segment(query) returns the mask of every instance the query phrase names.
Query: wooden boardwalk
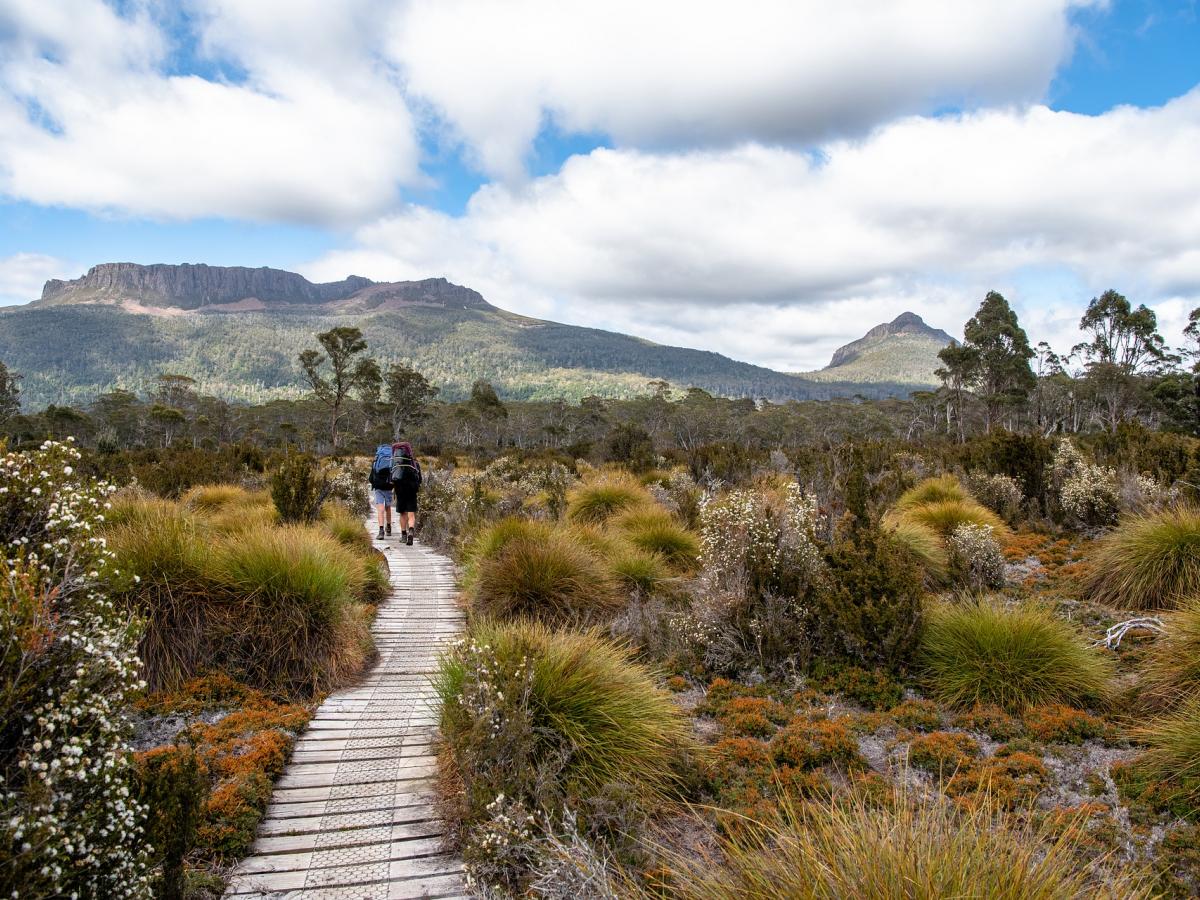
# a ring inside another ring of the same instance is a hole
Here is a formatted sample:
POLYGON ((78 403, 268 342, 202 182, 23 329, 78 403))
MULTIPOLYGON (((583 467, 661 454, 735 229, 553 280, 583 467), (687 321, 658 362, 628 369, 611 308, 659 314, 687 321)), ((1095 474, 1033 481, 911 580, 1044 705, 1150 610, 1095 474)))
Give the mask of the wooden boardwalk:
POLYGON ((419 545, 403 546, 396 535, 374 545, 384 551, 391 569, 392 595, 380 607, 373 631, 381 658, 363 683, 326 699, 298 741, 285 774, 279 779, 251 854, 235 869, 226 898, 287 898, 291 900, 384 900, 465 897, 461 861, 441 849, 443 832, 433 805, 435 766, 432 744, 437 722, 437 702, 429 680, 442 647, 462 630, 452 566, 443 557, 419 545))

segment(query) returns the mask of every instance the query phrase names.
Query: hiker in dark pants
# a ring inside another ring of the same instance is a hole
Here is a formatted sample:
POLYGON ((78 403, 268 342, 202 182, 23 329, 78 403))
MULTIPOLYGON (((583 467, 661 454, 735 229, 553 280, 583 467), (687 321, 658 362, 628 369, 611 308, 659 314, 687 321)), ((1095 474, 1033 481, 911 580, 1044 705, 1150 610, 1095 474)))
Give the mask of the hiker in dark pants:
POLYGON ((393 499, 391 473, 393 455, 391 446, 385 444, 378 446, 368 481, 372 491, 372 501, 377 508, 378 539, 383 541, 385 534, 390 536, 392 532, 392 509, 393 499))
POLYGON ((412 545, 414 540, 416 516, 418 505, 418 495, 422 480, 421 470, 410 443, 402 441, 392 444, 392 459, 391 478, 395 499, 394 505, 400 520, 402 542, 412 545))

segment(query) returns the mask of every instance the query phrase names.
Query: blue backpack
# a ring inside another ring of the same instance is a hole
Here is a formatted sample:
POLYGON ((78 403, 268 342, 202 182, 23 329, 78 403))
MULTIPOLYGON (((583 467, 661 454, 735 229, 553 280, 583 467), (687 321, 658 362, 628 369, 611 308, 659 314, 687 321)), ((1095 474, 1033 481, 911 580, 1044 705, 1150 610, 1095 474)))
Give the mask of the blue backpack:
POLYGON ((383 444, 378 447, 376 453, 369 480, 371 485, 378 489, 389 489, 391 485, 391 472, 393 456, 390 444, 383 444))

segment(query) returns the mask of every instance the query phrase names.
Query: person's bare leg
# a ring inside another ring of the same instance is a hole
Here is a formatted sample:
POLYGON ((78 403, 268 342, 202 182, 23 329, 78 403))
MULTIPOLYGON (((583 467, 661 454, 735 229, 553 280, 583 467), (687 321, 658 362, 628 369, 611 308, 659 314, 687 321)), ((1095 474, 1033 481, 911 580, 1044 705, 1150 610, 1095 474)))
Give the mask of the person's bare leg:
POLYGON ((385 523, 385 504, 376 504, 377 514, 377 524, 382 527, 385 523))

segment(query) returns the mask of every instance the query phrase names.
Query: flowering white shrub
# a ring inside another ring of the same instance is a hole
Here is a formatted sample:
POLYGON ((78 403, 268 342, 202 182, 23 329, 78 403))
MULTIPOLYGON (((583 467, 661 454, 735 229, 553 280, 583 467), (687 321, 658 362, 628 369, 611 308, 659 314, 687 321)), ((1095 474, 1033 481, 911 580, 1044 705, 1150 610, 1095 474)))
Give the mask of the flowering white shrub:
POLYGON ((1005 580, 1005 561, 1000 547, 994 536, 992 526, 964 523, 955 528, 946 541, 952 568, 966 585, 976 590, 992 589, 1002 587, 1005 580))
POLYGON ((1114 524, 1120 515, 1120 484, 1115 469, 1091 465, 1086 465, 1065 481, 1060 492, 1060 502, 1067 515, 1085 527, 1101 527, 1114 524))
POLYGON ((740 595, 753 591, 790 589, 809 583, 821 569, 821 555, 815 539, 821 516, 816 498, 804 492, 797 483, 789 483, 781 501, 758 489, 734 490, 719 498, 709 498, 701 504, 700 519, 701 564, 711 586, 740 595))
POLYGON ((16 897, 138 897, 149 895, 146 850, 141 839, 143 811, 131 795, 131 771, 124 711, 140 686, 134 633, 102 589, 107 580, 122 577, 100 532, 112 487, 78 477, 79 453, 68 444, 46 442, 38 451, 0 456, 0 579, 4 596, 0 609, 0 685, 0 766, 5 777, 0 812, 0 893, 16 897))
POLYGON ((1138 473, 1124 473, 1120 479, 1120 506, 1122 511, 1140 513, 1162 509, 1178 501, 1178 492, 1175 488, 1166 486, 1149 476, 1138 473))
POLYGON ((1014 521, 1020 513, 1024 498, 1024 491, 1021 484, 1017 479, 1001 474, 991 474, 984 472, 972 472, 967 475, 967 486, 972 494, 979 502, 1010 522, 1014 521))
POLYGON ((366 518, 371 512, 370 498, 367 480, 367 469, 348 462, 330 467, 326 474, 328 481, 328 498, 343 505, 359 518, 366 518))

